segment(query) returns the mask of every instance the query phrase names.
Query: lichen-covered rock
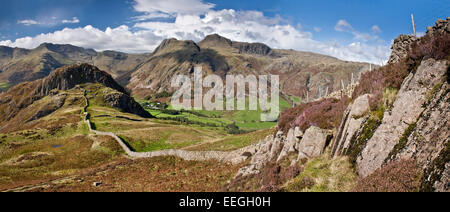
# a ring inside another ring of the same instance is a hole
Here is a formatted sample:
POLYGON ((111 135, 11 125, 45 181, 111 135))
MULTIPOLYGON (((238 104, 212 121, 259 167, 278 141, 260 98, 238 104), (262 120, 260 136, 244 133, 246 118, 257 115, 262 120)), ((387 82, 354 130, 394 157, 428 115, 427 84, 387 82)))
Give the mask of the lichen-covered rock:
POLYGON ((247 176, 255 174, 259 174, 261 169, 269 162, 276 159, 283 146, 284 140, 283 134, 280 130, 275 136, 269 136, 267 137, 256 145, 256 152, 253 156, 251 161, 249 165, 242 168, 238 172, 237 176, 247 176))
POLYGON ((299 139, 302 139, 304 135, 305 134, 301 131, 300 127, 296 126, 298 127, 295 127, 294 132, 294 136, 299 139))
POLYGON ((366 114, 370 111, 369 99, 370 95, 366 94, 366 95, 361 96, 356 99, 353 104, 349 105, 347 109, 344 113, 344 118, 338 130, 337 136, 334 141, 332 148, 332 157, 341 156, 339 155, 345 154, 345 150, 346 150, 350 147, 352 140, 357 133, 362 129, 363 125, 367 118, 366 114))
POLYGON ((287 134, 286 141, 285 139, 284 145, 278 157, 277 161, 280 161, 290 153, 297 151, 296 147, 299 140, 295 135, 295 131, 294 129, 290 129, 287 134))
POLYGON ((448 61, 436 61, 433 59, 429 59, 422 62, 416 72, 409 75, 403 83, 395 101, 391 112, 386 112, 383 119, 382 124, 378 127, 373 136, 367 143, 357 160, 358 171, 361 177, 367 176, 382 166, 401 139, 404 134, 410 126, 416 124, 420 116, 425 109, 425 106, 433 89, 445 79, 446 72, 448 68, 448 61))
POLYGON ((324 151, 328 141, 330 141, 332 135, 331 134, 328 130, 324 130, 320 128, 313 126, 306 130, 303 138, 298 146, 298 150, 299 152, 298 156, 297 161, 299 161, 305 158, 309 159, 315 157, 320 156, 324 151))
MULTIPOLYGON (((445 154, 449 154, 445 150, 449 144, 450 140, 450 101, 449 84, 444 82, 440 85, 436 86, 427 105, 426 109, 422 114, 407 138, 404 142, 406 143, 397 145, 397 153, 392 155, 388 162, 411 158, 416 161, 419 166, 425 171, 424 176, 425 182, 431 186, 435 184, 435 182, 445 175, 444 168, 445 170, 444 163, 450 161, 445 161, 445 154)), ((447 182, 442 184, 450 183, 446 177, 447 182)), ((450 187, 447 186, 447 192, 450 187)), ((436 186, 434 189, 439 190, 436 186)))
POLYGON ((267 137, 255 145, 254 153, 250 164, 240 169, 236 176, 244 177, 246 176, 259 174, 262 169, 270 162, 278 162, 286 158, 291 153, 298 152, 298 161, 296 158, 290 162, 294 164, 303 158, 310 158, 320 156, 324 151, 327 144, 331 139, 331 134, 328 130, 324 130, 317 127, 310 127, 305 133, 301 141, 295 136, 295 129, 290 129, 286 137, 281 130, 274 136, 272 135, 267 137))
POLYGON ((440 192, 450 192, 450 162, 449 162, 445 164, 445 168, 439 181, 436 181, 433 187, 434 187, 435 191, 440 192))

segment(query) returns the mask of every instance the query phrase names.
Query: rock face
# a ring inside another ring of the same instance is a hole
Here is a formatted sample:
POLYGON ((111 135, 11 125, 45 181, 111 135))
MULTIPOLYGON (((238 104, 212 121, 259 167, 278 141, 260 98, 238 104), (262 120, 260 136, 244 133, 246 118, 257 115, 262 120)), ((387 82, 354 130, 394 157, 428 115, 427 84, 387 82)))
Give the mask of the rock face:
POLYGON ((324 151, 327 144, 331 139, 332 135, 328 130, 324 130, 314 126, 313 126, 306 130, 304 136, 299 144, 298 143, 297 149, 299 152, 298 156, 297 161, 299 161, 305 158, 308 159, 316 157, 321 155, 324 151))
POLYGON ((266 45, 261 43, 248 43, 238 42, 234 42, 233 45, 233 47, 237 48, 239 51, 239 53, 255 54, 260 55, 268 55, 271 51, 272 49, 266 45))
POLYGON ((361 96, 356 99, 353 104, 349 105, 347 109, 344 113, 344 118, 338 130, 337 136, 333 144, 331 153, 332 157, 343 155, 345 155, 351 144, 352 144, 352 140, 358 133, 361 129, 364 123, 367 119, 367 116, 365 116, 370 109, 369 100, 370 95, 366 94, 366 95, 361 96))
POLYGON ((383 119, 382 124, 378 127, 373 136, 367 143, 357 160, 358 170, 360 176, 365 177, 372 173, 383 165, 394 148, 400 141, 406 130, 417 123, 419 118, 426 108, 425 106, 430 97, 430 93, 432 93, 433 89, 445 80, 445 76, 448 69, 448 61, 437 61, 431 59, 423 61, 415 73, 411 73, 404 81, 395 101, 391 112, 386 112, 383 119))
POLYGON ((295 136, 295 130, 291 129, 290 129, 287 134, 287 136, 285 140, 283 148, 280 153, 277 159, 277 161, 280 161, 290 153, 298 151, 297 148, 297 146, 299 142, 299 140, 297 136, 295 136))
POLYGON ((125 89, 115 82, 112 76, 94 66, 87 64, 82 64, 78 65, 74 65, 68 66, 58 69, 53 72, 46 78, 42 79, 42 83, 38 87, 36 91, 40 95, 44 96, 49 94, 51 90, 55 89, 60 90, 68 90, 73 88, 77 85, 88 83, 99 83, 123 93, 126 93, 125 89))
POLYGON ((108 94, 104 96, 104 98, 105 102, 109 103, 111 107, 119 108, 120 109, 124 112, 128 113, 132 113, 140 116, 146 118, 153 118, 153 116, 145 110, 132 98, 128 95, 124 93, 111 93, 113 94, 108 94))
POLYGON ((246 176, 255 174, 259 174, 261 169, 268 163, 273 160, 277 159, 278 155, 283 147, 283 142, 286 140, 281 131, 274 136, 269 136, 265 139, 259 142, 256 146, 256 150, 249 165, 240 169, 237 176, 246 176))
POLYGON ((251 161, 249 165, 241 168, 237 175, 242 177, 259 174, 262 168, 270 162, 278 162, 293 154, 297 154, 297 158, 289 158, 293 164, 305 158, 308 159, 319 156, 323 153, 329 141, 331 140, 332 136, 330 132, 313 126, 308 129, 302 137, 301 139, 295 135, 300 133, 294 129, 289 130, 286 137, 280 130, 275 136, 269 136, 255 145, 254 153, 251 161))
POLYGON ((414 36, 410 35, 401 35, 395 39, 392 48, 391 46, 392 51, 388 64, 393 64, 397 62, 406 57, 410 49, 411 44, 414 42, 418 40, 418 38, 414 36))
POLYGON ((434 88, 437 89, 429 101, 426 109, 420 117, 407 139, 402 149, 399 149, 397 154, 390 157, 388 162, 411 158, 415 160, 418 165, 425 171, 424 176, 425 182, 430 188, 433 187, 437 191, 450 191, 449 183, 450 169, 450 162, 448 157, 450 156, 449 148, 450 144, 450 94, 449 92, 450 88, 447 82, 434 88))

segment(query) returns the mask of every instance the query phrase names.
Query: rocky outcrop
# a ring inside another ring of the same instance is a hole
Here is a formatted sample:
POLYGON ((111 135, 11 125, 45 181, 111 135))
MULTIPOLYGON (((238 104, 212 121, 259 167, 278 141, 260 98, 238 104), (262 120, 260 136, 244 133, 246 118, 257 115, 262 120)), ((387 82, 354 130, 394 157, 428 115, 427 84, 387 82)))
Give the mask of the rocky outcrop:
POLYGON ((299 142, 299 139, 298 134, 296 137, 296 132, 300 131, 301 132, 298 127, 296 128, 298 131, 291 129, 288 131, 287 136, 285 140, 284 145, 277 159, 277 161, 280 161, 290 154, 290 153, 298 151, 297 147, 299 142))
POLYGON ((125 89, 116 82, 112 77, 112 76, 105 72, 100 70, 96 67, 88 64, 81 64, 77 65, 72 65, 61 68, 56 70, 51 73, 48 77, 44 78, 36 90, 36 94, 43 96, 48 95, 53 89, 62 90, 68 90, 73 88, 77 85, 88 83, 99 83, 123 93, 126 93, 125 89))
POLYGON ((267 137, 256 145, 256 150, 249 165, 242 168, 238 172, 237 176, 247 176, 257 174, 259 174, 261 170, 265 165, 271 161, 276 160, 280 152, 283 148, 283 144, 286 138, 283 136, 283 132, 279 131, 275 136, 269 136, 267 137))
POLYGON ((427 190, 446 191, 450 191, 449 184, 450 181, 449 176, 450 151, 450 94, 449 92, 450 88, 448 83, 441 83, 434 88, 429 96, 431 98, 427 103, 426 109, 419 118, 416 124, 411 125, 409 132, 403 135, 405 139, 395 147, 387 162, 392 162, 410 158, 414 159, 419 166, 424 170, 424 184, 428 187, 427 190))
POLYGON ((388 64, 392 64, 396 63, 407 56, 409 51, 410 51, 411 44, 418 40, 418 38, 412 35, 401 35, 395 39, 393 44, 391 48, 393 50, 392 51, 388 64))
POLYGON ((398 145, 405 142, 402 137, 409 133, 413 127, 417 124, 419 118, 425 110, 431 94, 435 88, 445 80, 445 76, 448 69, 448 61, 437 61, 430 59, 422 62, 415 73, 411 73, 404 81, 393 105, 392 111, 385 113, 382 123, 377 129, 372 137, 367 143, 357 160, 358 171, 361 177, 367 176, 382 166, 395 149, 404 149, 398 145))
POLYGON ((343 119, 340 126, 336 137, 333 143, 332 148, 331 156, 334 157, 346 154, 353 141, 354 137, 359 134, 362 129, 363 125, 367 119, 367 114, 370 110, 369 99, 371 95, 367 94, 357 98, 354 103, 349 105, 347 109, 344 113, 343 119))
POLYGON ((260 43, 250 43, 238 42, 234 42, 233 45, 234 48, 238 49, 240 54, 244 53, 249 54, 264 55, 264 56, 269 54, 270 53, 272 49, 268 46, 264 44, 260 43))
POLYGON ((0 94, 0 130, 5 130, 15 129, 19 123, 27 122, 37 120, 54 112, 63 106, 65 101, 64 96, 58 95, 58 91, 65 90, 69 90, 75 88, 80 85, 89 83, 100 84, 100 88, 106 88, 112 91, 103 94, 105 102, 111 106, 120 109, 125 112, 132 113, 148 118, 153 117, 147 112, 126 93, 125 89, 115 82, 111 76, 95 67, 88 64, 81 64, 68 66, 58 69, 53 72, 46 78, 30 82, 26 82, 12 87, 7 91, 0 94), (14 127, 9 127, 11 125, 14 127))
POLYGON ((300 143, 299 142, 297 146, 296 150, 297 149, 299 153, 297 159, 297 161, 301 161, 303 159, 309 159, 320 156, 325 150, 325 148, 332 138, 332 134, 330 131, 321 129, 317 127, 313 126, 311 127, 305 131, 304 135, 300 143))
POLYGON ((128 95, 124 93, 120 93, 116 92, 117 93, 106 94, 104 97, 104 101, 109 104, 109 106, 116 108, 119 108, 123 112, 135 114, 145 118, 153 118, 153 116, 148 112, 141 107, 133 98, 128 95))
POLYGON ((292 154, 296 154, 296 158, 288 158, 292 165, 303 159, 310 159, 321 155, 324 151, 332 136, 331 132, 312 126, 303 133, 298 128, 290 129, 286 137, 281 130, 274 137, 273 135, 269 136, 255 145, 254 153, 250 164, 240 169, 236 177, 242 177, 259 174, 266 165, 271 162, 279 162, 285 159, 292 154))
POLYGON ((42 105, 34 115, 29 119, 25 122, 33 121, 46 116, 54 112, 60 108, 64 105, 66 99, 66 95, 62 94, 63 95, 60 95, 48 97, 50 99, 47 104, 42 105))

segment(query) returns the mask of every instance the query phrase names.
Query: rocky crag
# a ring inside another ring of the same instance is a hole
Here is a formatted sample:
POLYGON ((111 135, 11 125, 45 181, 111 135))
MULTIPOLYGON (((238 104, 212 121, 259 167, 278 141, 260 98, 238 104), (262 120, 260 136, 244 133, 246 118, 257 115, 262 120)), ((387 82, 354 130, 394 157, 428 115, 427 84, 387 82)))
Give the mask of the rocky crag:
MULTIPOLYGON (((427 35, 422 38, 417 38, 403 35, 396 39, 388 69, 402 68, 410 70, 397 90, 393 88, 386 88, 376 110, 373 106, 376 93, 364 93, 354 96, 352 101, 344 112, 340 124, 333 129, 328 130, 315 127, 315 120, 306 120, 310 126, 304 133, 294 124, 286 125, 292 127, 285 133, 279 131, 276 135, 270 136, 258 143, 249 164, 241 169, 232 183, 228 185, 227 189, 245 186, 250 176, 260 176, 256 190, 272 190, 277 185, 267 184, 263 175, 275 173, 284 173, 279 167, 288 162, 287 168, 300 167, 294 172, 294 176, 302 171, 302 164, 322 154, 329 149, 331 159, 343 156, 347 156, 349 160, 354 166, 361 179, 368 177, 389 167, 395 167, 403 161, 413 161, 421 172, 416 177, 420 185, 414 190, 427 191, 450 191, 450 138, 450 106, 449 81, 450 63, 448 59, 450 55, 447 48, 450 44, 449 18, 445 20, 439 20, 434 27, 429 27, 427 35), (416 56, 418 51, 426 52, 422 55, 416 56)), ((304 113, 300 118, 307 118, 304 113)))
POLYGON ((87 64, 78 64, 60 68, 54 71, 48 77, 34 81, 21 83, 0 94, 0 131, 5 132, 17 129, 25 123, 39 119, 54 112, 63 106, 66 102, 67 93, 61 92, 73 89, 80 85, 89 83, 98 84, 110 90, 103 95, 103 101, 111 107, 117 108, 125 112, 136 114, 149 119, 153 116, 146 111, 126 92, 124 88, 114 81, 112 76, 94 66, 87 64))

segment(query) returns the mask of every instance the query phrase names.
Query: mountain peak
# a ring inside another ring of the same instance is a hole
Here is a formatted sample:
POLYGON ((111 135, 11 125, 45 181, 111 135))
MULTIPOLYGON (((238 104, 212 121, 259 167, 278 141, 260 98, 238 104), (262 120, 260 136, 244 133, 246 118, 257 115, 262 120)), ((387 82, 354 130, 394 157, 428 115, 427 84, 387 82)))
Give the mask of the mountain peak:
POLYGON ((87 50, 83 48, 68 44, 59 44, 47 43, 43 43, 36 48, 37 49, 46 49, 53 52, 61 53, 65 54, 70 53, 82 52, 86 52, 89 54, 95 54, 95 51, 89 50, 87 50))
POLYGON ((160 45, 155 49, 154 54, 161 54, 174 51, 180 50, 188 48, 192 48, 196 50, 196 51, 200 51, 200 47, 193 41, 190 40, 184 41, 177 40, 176 38, 169 38, 171 39, 166 39, 162 41, 160 45))
POLYGON ((217 46, 226 47, 231 47, 233 42, 229 39, 219 35, 220 34, 213 34, 206 36, 203 40, 199 42, 199 45, 203 47, 203 48, 208 47, 213 47, 217 46))

